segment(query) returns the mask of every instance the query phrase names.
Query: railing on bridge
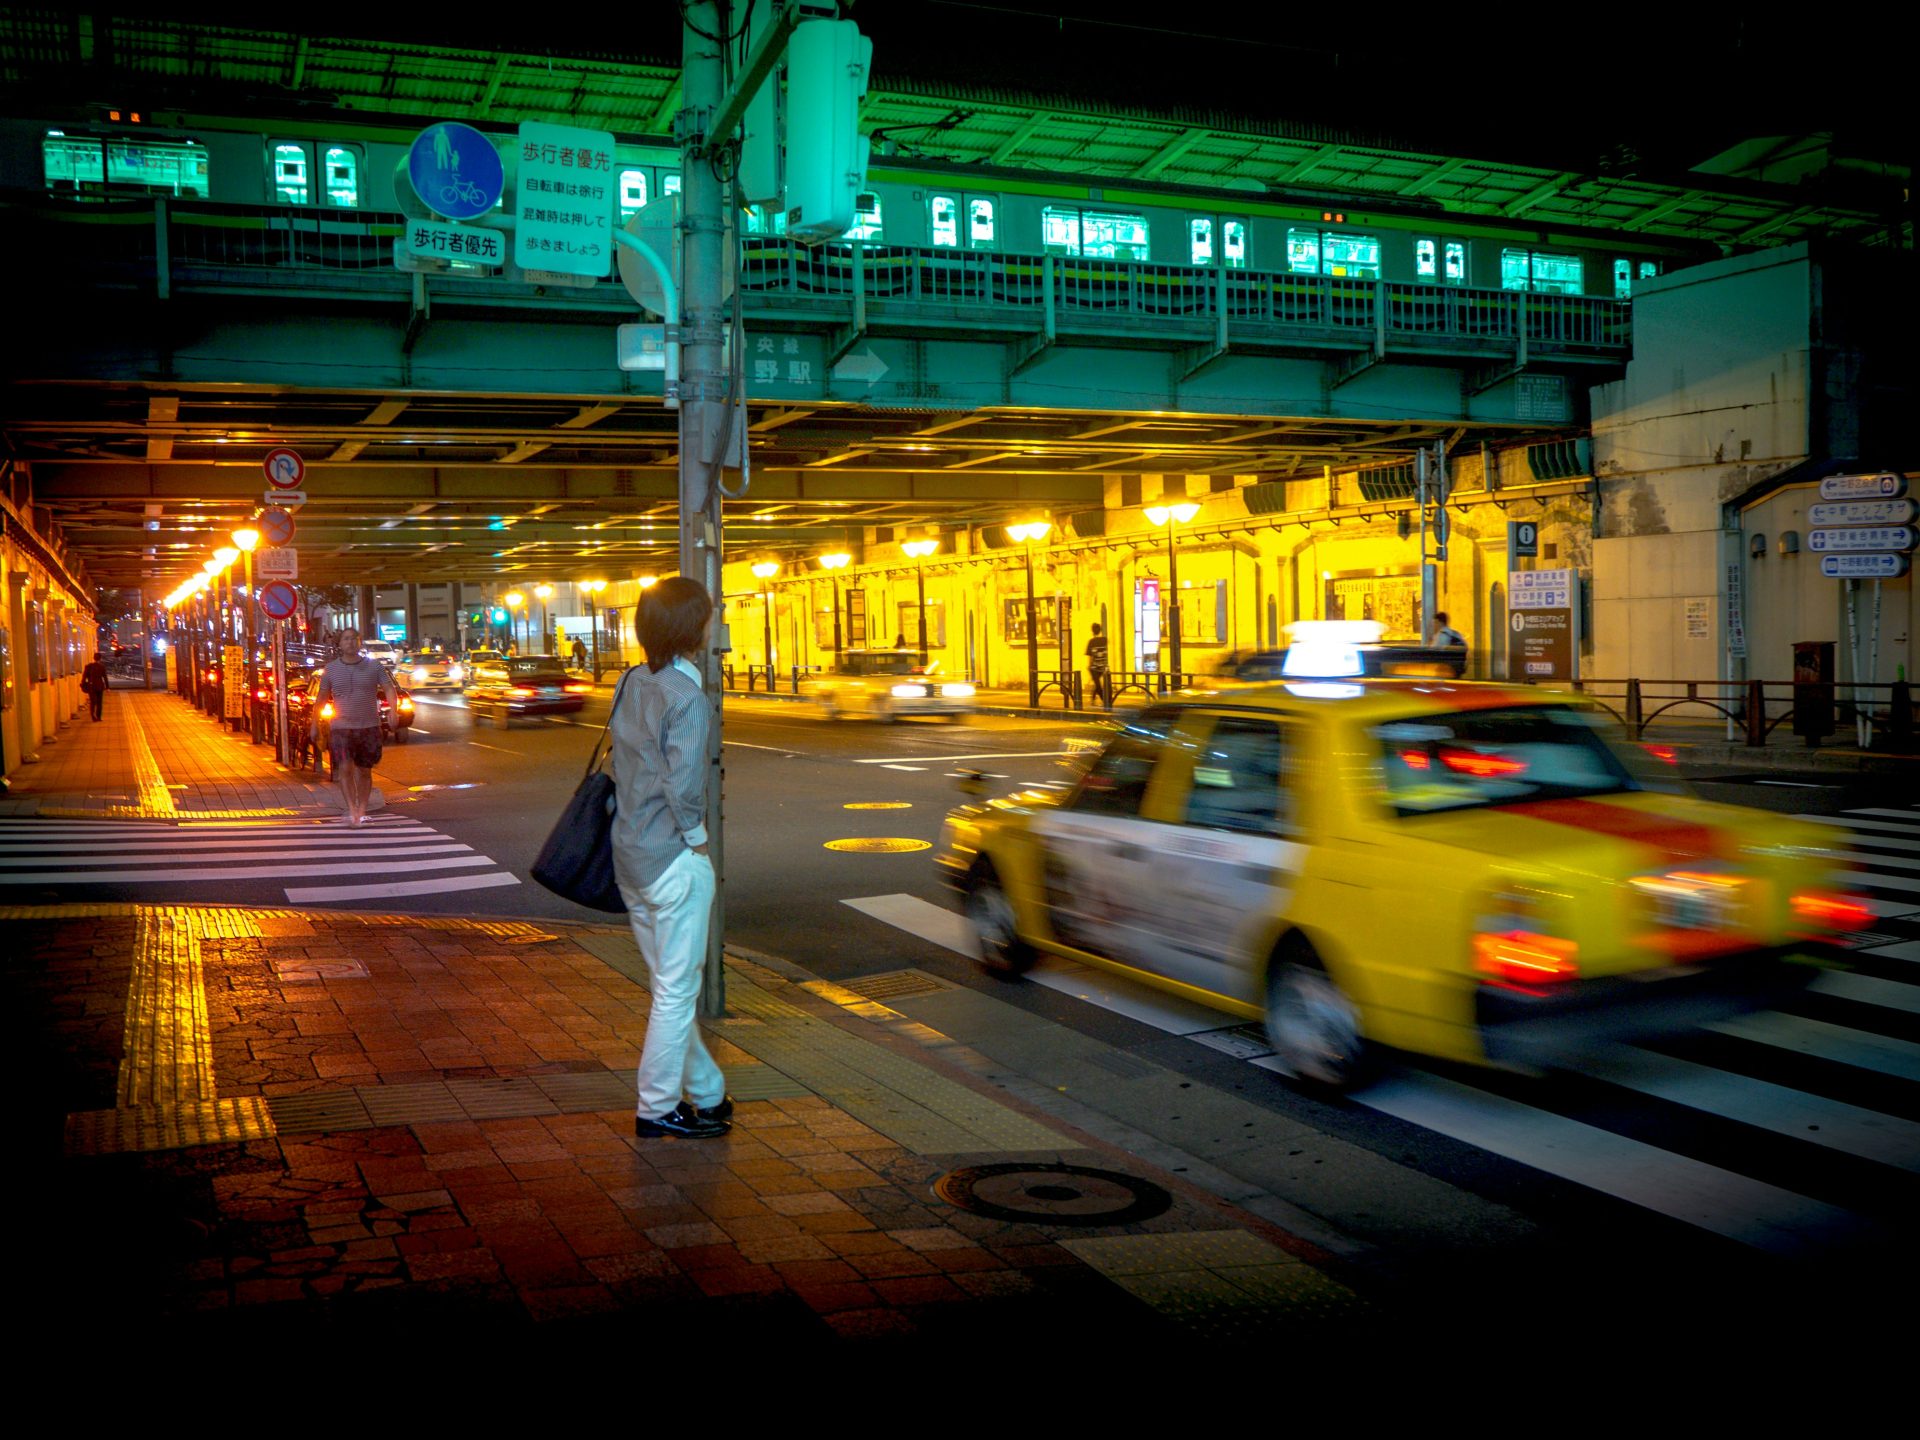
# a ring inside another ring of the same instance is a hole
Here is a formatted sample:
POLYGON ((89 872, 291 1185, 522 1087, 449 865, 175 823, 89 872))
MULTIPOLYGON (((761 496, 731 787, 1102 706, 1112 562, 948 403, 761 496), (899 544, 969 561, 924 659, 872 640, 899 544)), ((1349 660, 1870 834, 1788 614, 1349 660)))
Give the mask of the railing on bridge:
MULTIPOLYGON (((953 321, 990 319, 1008 328, 1036 332, 1047 315, 1055 323, 1096 327, 1135 320, 1188 321, 1180 333, 1190 343, 1224 321, 1243 339, 1277 341, 1292 337, 1354 350, 1392 338, 1411 345, 1497 350, 1521 343, 1569 356, 1614 358, 1628 346, 1630 306, 1613 299, 1155 263, 859 243, 808 246, 781 236, 746 237, 739 272, 740 289, 765 307, 870 304, 876 324, 897 305, 896 320, 920 311, 953 321)), ((406 217, 389 211, 330 211, 170 200, 78 205, 16 195, 7 200, 16 237, 51 264, 84 266, 89 276, 210 288, 248 284, 244 272, 300 274, 362 289, 378 279, 398 287, 410 281, 392 267, 406 217), (34 239, 17 233, 36 227, 48 232, 34 239)), ((629 305, 617 281, 609 279, 548 303, 626 309, 629 305)), ((532 293, 526 282, 477 270, 435 276, 483 292, 532 293)))

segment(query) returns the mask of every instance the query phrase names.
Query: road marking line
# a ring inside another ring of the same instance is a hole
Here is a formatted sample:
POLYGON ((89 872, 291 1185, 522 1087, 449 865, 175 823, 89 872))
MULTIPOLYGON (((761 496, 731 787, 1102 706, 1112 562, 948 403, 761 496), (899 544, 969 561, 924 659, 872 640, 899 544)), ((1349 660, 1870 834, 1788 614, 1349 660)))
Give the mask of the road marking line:
POLYGON ((789 748, 756 744, 735 740, 723 740, 722 745, 735 746, 792 755, 803 753, 789 748))
MULTIPOLYGON (((1820 1253, 1830 1239, 1857 1232, 1859 1219, 1836 1207, 1608 1131, 1434 1076, 1419 1075, 1385 1081, 1355 1093, 1353 1102, 1758 1249, 1776 1253, 1820 1253)), ((1251 1062, 1269 1070, 1278 1067, 1265 1060, 1251 1062)))
POLYGON ((1920 1080, 1920 1045, 1820 1021, 1774 1012, 1766 1012, 1708 1023, 1705 1028, 1723 1034, 1906 1080, 1920 1080))
POLYGON ((482 748, 499 753, 517 755, 521 752, 516 752, 509 749, 488 745, 483 742, 470 741, 466 742, 477 748, 482 748))
POLYGON ((309 903, 317 901, 387 898, 469 890, 521 884, 519 878, 511 873, 500 872, 492 874, 468 876, 451 876, 444 879, 367 885, 288 888, 285 892, 289 903, 309 903))
POLYGON ((1848 815, 1860 815, 1897 818, 1920 824, 1920 811, 1912 808, 1860 808, 1843 812, 1848 815))
MULTIPOLYGON (((928 763, 1007 758, 1058 758, 1069 752, 1058 749, 1039 752, 1013 752, 989 754, 969 754, 925 755, 910 752, 913 759, 924 761, 928 763)), ((889 765, 897 763, 899 755, 875 758, 855 759, 851 763, 876 765, 889 765)))
MULTIPOLYGON (((1920 892, 1920 879, 1904 876, 1892 875, 1865 869, 1845 869, 1830 872, 1827 877, 1828 883, 1844 886, 1911 892, 1920 892)), ((1914 908, 1910 901, 1907 908, 1914 908)))
POLYGON ((927 767, 923 766, 898 764, 892 764, 882 767, 899 771, 918 772, 924 771, 927 767))
MULTIPOLYGON (((0 872, 0 885, 49 884, 100 884, 155 880, 231 882, 238 879, 373 874, 390 871, 388 862, 375 860, 371 863, 298 866, 267 865, 226 868, 195 868, 166 871, 82 871, 39 873, 0 872)), ((427 860, 412 864, 409 868, 416 871, 458 868, 497 864, 489 856, 480 856, 427 860)))
POLYGON ((977 958, 978 948, 971 925, 961 916, 917 897, 902 893, 845 899, 842 903, 870 917, 970 959, 977 958))
POLYGON ((1797 817, 1805 821, 1847 829, 1865 831, 1889 831, 1904 835, 1920 835, 1920 825, 1894 823, 1883 820, 1854 820, 1841 816, 1808 814, 1797 817))
MULTIPOLYGON (((183 853, 238 852, 276 846, 310 843, 316 846, 338 844, 350 838, 357 848, 381 849, 448 839, 429 832, 371 834, 339 836, 323 830, 317 834, 241 840, 220 839, 197 842, 184 849, 176 847, 169 852, 176 861, 183 853)), ((0 863, 11 857, 70 852, 82 855, 136 853, 149 850, 162 841, 116 841, 105 843, 63 839, 36 846, 23 846, 0 843, 0 863)))
POLYGON ((1817 976, 1810 987, 1813 991, 1860 1003, 1913 1014, 1920 1014, 1920 986, 1872 976, 1830 971, 1817 976))
MULTIPOLYGON (((316 847, 285 851, 248 852, 212 857, 222 861, 278 861, 370 858, 368 850, 361 848, 330 848, 316 847)), ((379 849, 374 856, 382 860, 470 852, 473 847, 455 842, 417 847, 379 849)), ((176 852, 125 855, 116 853, 106 862, 115 865, 157 865, 178 864, 183 856, 176 852)), ((42 860, 10 858, 4 863, 11 867, 55 866, 75 864, 77 857, 70 855, 57 855, 42 860)))

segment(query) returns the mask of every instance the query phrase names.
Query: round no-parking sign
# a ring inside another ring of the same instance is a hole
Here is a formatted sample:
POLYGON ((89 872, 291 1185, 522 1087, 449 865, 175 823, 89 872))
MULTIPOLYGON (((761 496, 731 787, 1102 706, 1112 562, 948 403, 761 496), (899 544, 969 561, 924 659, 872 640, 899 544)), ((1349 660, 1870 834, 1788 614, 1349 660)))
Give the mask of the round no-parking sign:
POLYGON ((273 581, 261 587, 259 593, 259 602, 264 613, 273 620, 284 620, 294 614, 298 607, 298 600, 294 587, 283 581, 273 581))
POLYGON ((259 528, 264 539, 272 546, 283 546, 292 539, 295 532, 294 517, 287 510, 269 507, 260 514, 259 528))

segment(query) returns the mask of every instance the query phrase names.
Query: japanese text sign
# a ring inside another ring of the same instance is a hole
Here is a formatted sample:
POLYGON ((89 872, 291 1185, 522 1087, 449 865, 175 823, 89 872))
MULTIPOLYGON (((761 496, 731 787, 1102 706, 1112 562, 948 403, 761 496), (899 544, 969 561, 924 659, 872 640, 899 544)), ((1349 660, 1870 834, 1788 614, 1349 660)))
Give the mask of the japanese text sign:
POLYGON ((610 133, 541 122, 525 122, 520 126, 517 170, 514 260, 524 270, 540 270, 602 278, 611 272, 616 191, 613 137, 610 133))

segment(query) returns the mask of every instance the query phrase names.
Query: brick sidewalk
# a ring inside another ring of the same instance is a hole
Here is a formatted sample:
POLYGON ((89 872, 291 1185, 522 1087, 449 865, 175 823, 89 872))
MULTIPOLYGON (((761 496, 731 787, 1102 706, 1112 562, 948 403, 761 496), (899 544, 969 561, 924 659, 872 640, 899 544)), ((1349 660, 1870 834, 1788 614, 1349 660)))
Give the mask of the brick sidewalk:
POLYGON ((254 745, 167 691, 129 688, 109 691, 100 723, 91 721, 84 711, 41 747, 40 760, 13 772, 10 795, 0 801, 0 815, 215 820, 328 813, 338 808, 333 786, 279 767, 272 745, 254 745))
POLYGON ((1371 1322, 1370 1309, 1310 1246, 1019 1103, 900 1033, 902 1016, 860 996, 737 956, 729 966, 728 1015, 707 1031, 739 1104, 734 1132, 722 1141, 635 1140, 631 1070, 643 1042, 649 998, 624 928, 196 907, 74 906, 0 908, 7 936, 9 1059, 16 1069, 13 1153, 25 1163, 12 1190, 41 1262, 31 1313, 165 1321, 184 1335, 492 1329, 614 1336, 687 1328, 790 1345, 872 1339, 1178 1344, 1330 1337, 1371 1322))

